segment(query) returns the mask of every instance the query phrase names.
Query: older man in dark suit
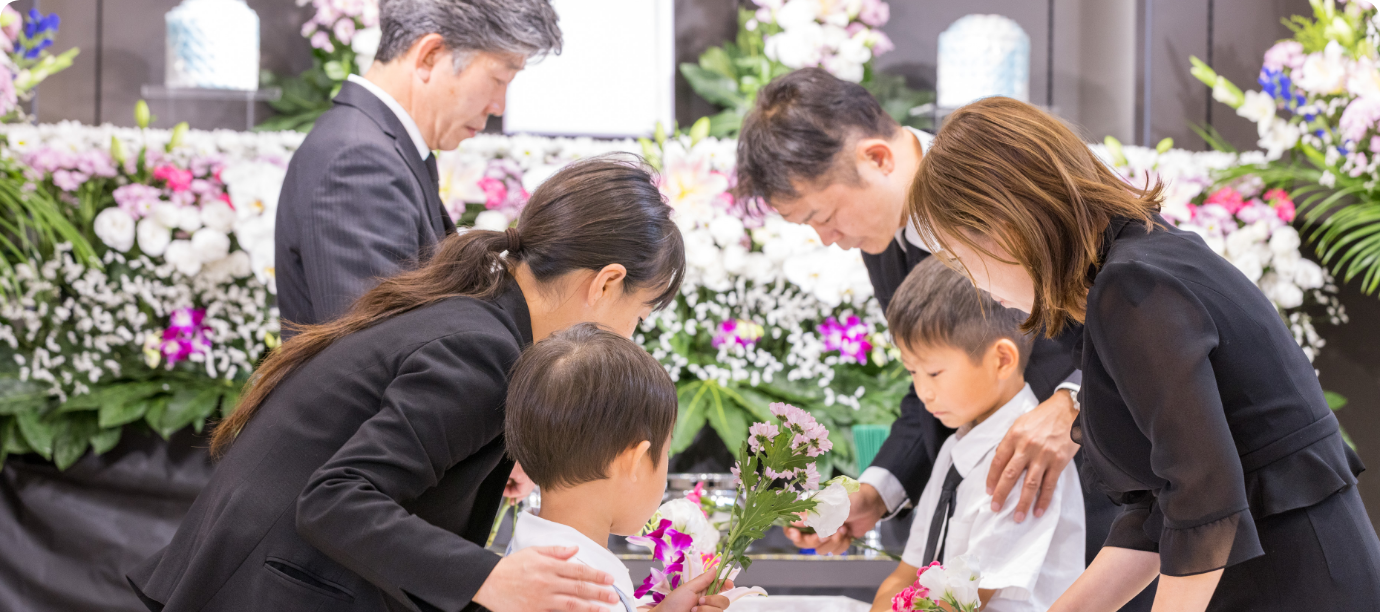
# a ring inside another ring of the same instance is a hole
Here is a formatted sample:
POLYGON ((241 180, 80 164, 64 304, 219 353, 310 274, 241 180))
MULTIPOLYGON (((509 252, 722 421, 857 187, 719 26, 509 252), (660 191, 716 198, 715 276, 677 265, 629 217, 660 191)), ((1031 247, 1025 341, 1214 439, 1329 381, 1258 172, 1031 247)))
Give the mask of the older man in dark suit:
POLYGON ((455 227, 440 203, 435 150, 450 150, 483 129, 490 115, 502 115, 507 86, 529 58, 561 50, 561 38, 556 15, 547 0, 384 0, 380 6, 381 42, 373 64, 363 78, 352 74, 334 99, 335 106, 320 117, 290 163, 280 197, 275 240, 279 308, 284 321, 299 325, 317 324, 336 318, 379 280, 414 264, 455 227))

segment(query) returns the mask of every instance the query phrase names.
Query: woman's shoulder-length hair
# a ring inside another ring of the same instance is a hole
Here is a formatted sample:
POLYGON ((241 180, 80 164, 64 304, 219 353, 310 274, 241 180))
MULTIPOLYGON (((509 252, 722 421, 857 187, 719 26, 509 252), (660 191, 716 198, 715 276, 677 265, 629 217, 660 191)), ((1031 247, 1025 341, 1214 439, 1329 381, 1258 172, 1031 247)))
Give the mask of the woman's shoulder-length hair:
MULTIPOLYGON (((1101 262, 1103 233, 1114 217, 1144 221, 1151 228, 1162 197, 1162 184, 1134 186, 1107 167, 1067 125, 1034 106, 1005 97, 992 97, 969 104, 950 115, 923 159, 907 200, 908 222, 917 225, 935 253, 951 252, 954 241, 986 257, 1024 267, 1034 284, 1034 304, 1022 330, 1042 330, 1051 337, 1057 336, 1071 320, 1083 322, 1092 273, 1101 262), (994 247, 1009 254, 1011 260, 993 255, 994 247)), ((948 256, 943 259, 961 269, 956 260, 948 256)))

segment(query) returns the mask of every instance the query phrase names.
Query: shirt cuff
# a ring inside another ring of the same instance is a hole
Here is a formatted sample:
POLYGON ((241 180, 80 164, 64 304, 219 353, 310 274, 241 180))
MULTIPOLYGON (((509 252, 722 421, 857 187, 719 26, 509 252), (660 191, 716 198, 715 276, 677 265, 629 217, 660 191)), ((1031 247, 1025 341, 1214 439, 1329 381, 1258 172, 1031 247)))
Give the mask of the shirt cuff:
POLYGON ((878 491, 887 508, 887 519, 902 509, 908 501, 906 492, 903 486, 895 476, 886 468, 872 466, 865 469, 857 481, 861 483, 870 485, 878 491))

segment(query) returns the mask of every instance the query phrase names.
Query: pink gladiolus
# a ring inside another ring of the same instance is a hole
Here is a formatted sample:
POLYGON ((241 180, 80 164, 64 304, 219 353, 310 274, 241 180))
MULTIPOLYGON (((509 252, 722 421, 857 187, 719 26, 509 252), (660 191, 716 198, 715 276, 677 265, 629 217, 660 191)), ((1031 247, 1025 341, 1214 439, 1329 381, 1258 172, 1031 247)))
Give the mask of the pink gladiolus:
POLYGON ((163 165, 155 168, 153 172, 153 178, 157 180, 165 180, 168 188, 176 193, 180 193, 190 190, 194 177, 190 170, 181 169, 171 165, 163 165))
POLYGON ((352 40, 356 30, 356 26, 354 20, 350 18, 346 18, 337 21, 334 27, 334 33, 336 37, 342 44, 349 45, 352 40))
POLYGON ((52 176, 54 185, 63 191, 72 192, 76 191, 89 177, 81 173, 63 169, 55 171, 52 176))
POLYGON ((1220 206, 1233 216, 1244 204, 1244 200, 1241 194, 1231 187, 1225 187, 1213 193, 1206 200, 1204 205, 1210 205, 1214 204, 1220 206))
POLYGON ((113 195, 117 206, 137 220, 149 214, 151 207, 160 200, 161 191, 154 187, 136 183, 123 186, 114 190, 113 195))

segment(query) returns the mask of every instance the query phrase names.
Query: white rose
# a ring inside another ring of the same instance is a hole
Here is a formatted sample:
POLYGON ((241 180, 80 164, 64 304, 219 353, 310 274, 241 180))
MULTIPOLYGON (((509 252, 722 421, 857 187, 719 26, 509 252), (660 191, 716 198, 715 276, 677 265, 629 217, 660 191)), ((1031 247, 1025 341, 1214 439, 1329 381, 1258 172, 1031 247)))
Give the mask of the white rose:
POLYGON ((171 228, 162 224, 155 216, 149 216, 139 221, 136 227, 137 243, 141 251, 148 256, 155 257, 163 255, 168 247, 171 240, 171 228))
POLYGON ((228 256, 231 243, 229 237, 223 232, 209 228, 203 228, 196 231, 192 236, 190 242, 201 262, 206 263, 218 261, 228 256))
POLYGON ((104 210, 95 217, 93 229, 98 238, 109 247, 123 253, 133 247, 135 241, 136 223, 132 216, 123 210, 116 207, 112 207, 104 210))
POLYGON ((381 40, 381 28, 374 26, 356 31, 350 45, 355 55, 360 74, 366 74, 372 64, 381 40))
POLYGON ((839 476, 827 482, 821 490, 812 493, 807 498, 816 501, 815 508, 807 512, 803 524, 814 529, 821 537, 835 534, 847 519, 850 511, 849 494, 858 490, 859 484, 854 480, 845 476, 839 476))
POLYGON ((502 212, 495 210, 487 210, 477 214, 474 224, 474 228, 484 230, 497 231, 501 232, 506 230, 510 226, 510 222, 507 216, 502 212))
POLYGON ((202 227, 202 223, 200 210, 194 206, 186 206, 178 209, 177 214, 177 221, 175 227, 187 232, 194 232, 202 227))
POLYGON ((1290 252, 1297 252, 1301 244, 1301 240, 1297 230, 1290 226, 1283 226, 1274 231, 1269 241, 1269 247, 1274 253, 1279 254, 1290 252))
POLYGON ((180 207, 169 202, 161 201, 152 206, 151 212, 153 217, 157 219, 159 223, 165 227, 170 228, 177 227, 180 216, 180 207))
POLYGON ((1259 285, 1263 294, 1281 309, 1295 308, 1302 305, 1304 298, 1303 291, 1289 279, 1272 272, 1264 275, 1261 279, 1259 285))
POLYGON ((172 264, 176 270, 186 276, 194 276, 201 270, 202 262, 191 242, 187 240, 174 240, 167 246, 164 256, 165 261, 172 264))
POLYGON ((708 225, 708 229, 714 240, 719 246, 727 248, 731 245, 739 244, 745 233, 745 229, 742 221, 733 215, 721 214, 714 218, 708 225))
POLYGON ((1255 123, 1267 123, 1275 119, 1276 105, 1273 96, 1257 91, 1245 91, 1245 102, 1237 110, 1237 114, 1255 123))
POLYGON ((1236 257, 1228 257, 1228 260, 1235 266, 1253 283, 1257 283, 1263 274, 1263 264, 1254 250, 1249 250, 1236 257))
POLYGON ((200 210, 201 222, 204 226, 225 233, 229 233, 234 229, 236 214, 233 208, 226 202, 219 200, 215 200, 203 205, 200 210))
POLYGON ((776 34, 766 40, 764 51, 768 58, 778 61, 790 68, 797 69, 818 66, 823 59, 824 41, 824 30, 818 23, 812 23, 776 34))
POLYGON ((1317 264, 1309 260, 1301 259, 1298 263, 1293 276, 1294 283, 1304 290, 1310 290, 1322 288, 1326 282, 1326 276, 1322 268, 1317 264))
POLYGON ((244 278, 250 276, 253 272, 252 262, 249 254, 244 251, 236 250, 223 260, 226 264, 230 274, 235 278, 244 278))
POLYGON ((785 30, 789 30, 808 26, 814 24, 823 11, 823 6, 821 0, 789 0, 776 12, 775 17, 777 24, 785 30))

